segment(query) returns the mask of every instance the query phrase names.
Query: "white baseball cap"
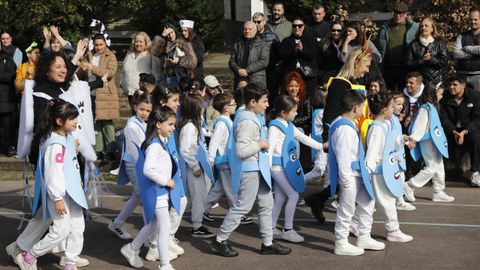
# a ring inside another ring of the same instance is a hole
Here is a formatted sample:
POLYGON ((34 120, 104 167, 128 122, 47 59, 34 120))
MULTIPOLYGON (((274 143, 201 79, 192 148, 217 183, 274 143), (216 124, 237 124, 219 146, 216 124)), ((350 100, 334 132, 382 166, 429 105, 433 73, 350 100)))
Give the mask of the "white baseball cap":
POLYGON ((221 85, 215 76, 211 75, 207 75, 204 79, 205 84, 209 87, 212 88, 220 87, 218 88, 222 89, 221 85))

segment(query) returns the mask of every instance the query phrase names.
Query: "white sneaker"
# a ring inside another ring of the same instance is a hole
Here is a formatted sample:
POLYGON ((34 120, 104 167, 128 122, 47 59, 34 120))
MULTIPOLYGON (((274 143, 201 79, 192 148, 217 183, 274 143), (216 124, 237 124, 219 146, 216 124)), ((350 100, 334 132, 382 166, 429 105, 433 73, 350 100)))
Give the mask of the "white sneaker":
POLYGON ((400 211, 412 211, 416 210, 416 207, 415 206, 411 204, 406 202, 401 202, 403 203, 396 203, 396 209, 400 211))
POLYGON ((18 245, 17 245, 16 241, 14 241, 5 248, 7 254, 12 257, 13 260, 15 264, 18 264, 16 260, 16 256, 21 253, 22 253, 22 251, 18 245))
POLYGON ((114 233, 120 238, 126 240, 131 239, 131 236, 126 229, 123 224, 118 224, 112 221, 112 222, 108 224, 108 229, 114 233))
POLYGON ((136 251, 132 249, 130 244, 126 244, 121 248, 121 252, 122 254, 127 260, 132 267, 137 268, 141 268, 145 265, 144 264, 142 260, 139 255, 139 251, 136 251))
POLYGON ((110 172, 108 172, 112 175, 118 176, 119 175, 120 167, 121 166, 117 167, 116 169, 110 170, 110 172))
POLYGON ((351 233, 356 237, 360 236, 359 235, 359 232, 357 224, 353 224, 353 222, 350 226, 349 231, 351 233))
POLYGON ((392 242, 399 242, 403 243, 412 241, 413 239, 413 237, 404 233, 399 230, 394 231, 388 232, 387 237, 387 241, 392 242))
POLYGON ((385 248, 385 244, 381 242, 377 241, 372 238, 371 238, 370 234, 367 234, 363 235, 359 235, 357 242, 357 247, 359 248, 371 250, 382 250, 385 248))
POLYGON ((273 228, 273 238, 276 239, 280 239, 282 235, 282 231, 278 230, 277 228, 273 228))
POLYGON ((437 202, 451 202, 455 200, 456 199, 452 196, 447 195, 444 191, 442 191, 438 193, 434 193, 432 197, 432 201, 437 202))
POLYGON ((52 248, 51 252, 52 254, 56 254, 64 251, 64 248, 59 245, 55 246, 54 248, 52 248))
POLYGON ((471 185, 475 187, 480 187, 480 174, 477 170, 477 172, 472 173, 470 178, 471 180, 471 185))
POLYGON ((30 264, 26 262, 22 253, 18 253, 16 257, 16 261, 21 270, 37 270, 36 260, 31 264, 30 264))
POLYGON ((218 202, 214 204, 209 208, 214 209, 216 208, 219 207, 219 203, 218 202))
POLYGON ((160 270, 175 270, 171 264, 166 264, 168 265, 160 266, 157 268, 160 270))
POLYGON ((348 239, 343 239, 339 240, 335 240, 335 246, 334 253, 338 255, 356 256, 361 255, 364 253, 364 249, 357 247, 353 245, 348 242, 348 239))
POLYGON ((338 201, 336 199, 332 201, 331 206, 332 208, 336 210, 337 208, 338 210, 339 205, 338 201))
POLYGON ((145 259, 149 261, 158 261, 159 259, 159 255, 158 250, 156 246, 150 246, 146 255, 145 259))
POLYGON ((411 202, 415 202, 414 189, 407 183, 409 182, 405 182, 404 185, 404 194, 406 199, 411 202))
POLYGON ((303 237, 296 232, 296 231, 292 229, 288 231, 283 231, 281 235, 281 239, 283 239, 283 240, 295 243, 300 243, 304 242, 304 237, 303 237))
POLYGON ((170 251, 178 255, 180 255, 184 254, 185 251, 184 250, 180 245, 179 247, 179 243, 178 239, 174 238, 175 237, 170 237, 169 242, 169 251, 170 251))
MULTIPOLYGON (((77 259, 76 263, 76 267, 79 268, 84 267, 89 265, 89 260, 84 258, 82 258, 78 256, 77 259)), ((65 266, 65 264, 66 256, 62 256, 59 263, 60 266, 65 266)))

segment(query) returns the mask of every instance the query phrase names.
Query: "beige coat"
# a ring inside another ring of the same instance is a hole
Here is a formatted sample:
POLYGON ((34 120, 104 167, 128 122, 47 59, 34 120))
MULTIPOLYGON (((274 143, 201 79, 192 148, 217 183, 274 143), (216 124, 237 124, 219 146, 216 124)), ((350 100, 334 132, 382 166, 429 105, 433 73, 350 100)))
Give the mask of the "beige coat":
MULTIPOLYGON (((92 69, 91 73, 98 77, 102 77, 106 73, 108 73, 108 82, 104 87, 96 89, 96 97, 95 108, 96 120, 111 120, 119 118, 119 105, 118 94, 115 80, 115 76, 117 71, 118 65, 115 53, 106 48, 105 53, 100 57, 99 66, 92 69)), ((88 73, 80 69, 77 73, 79 78, 83 80, 88 80, 88 73)), ((92 51, 88 51, 88 59, 91 64, 93 56, 92 51)))

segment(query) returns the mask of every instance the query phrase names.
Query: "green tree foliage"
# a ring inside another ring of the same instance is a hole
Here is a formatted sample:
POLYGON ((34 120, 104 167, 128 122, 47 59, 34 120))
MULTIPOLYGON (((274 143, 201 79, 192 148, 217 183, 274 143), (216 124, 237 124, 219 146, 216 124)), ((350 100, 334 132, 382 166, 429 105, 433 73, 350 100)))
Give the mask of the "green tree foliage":
POLYGON ((152 36, 161 34, 163 25, 168 22, 179 27, 179 20, 183 19, 187 19, 195 21, 195 29, 202 37, 207 47, 216 44, 220 41, 222 34, 222 22, 224 14, 223 0, 166 0, 162 1, 154 0, 147 0, 142 2, 141 6, 132 17, 132 22, 140 29, 152 36))

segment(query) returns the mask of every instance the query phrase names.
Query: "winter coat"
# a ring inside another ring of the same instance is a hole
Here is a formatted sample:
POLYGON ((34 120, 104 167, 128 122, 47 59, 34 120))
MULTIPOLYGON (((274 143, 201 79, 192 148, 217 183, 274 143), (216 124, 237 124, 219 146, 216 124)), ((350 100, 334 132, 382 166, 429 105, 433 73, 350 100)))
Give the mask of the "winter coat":
MULTIPOLYGON (((394 23, 393 19, 381 25, 377 39, 376 46, 378 50, 381 55, 382 60, 385 59, 389 41, 389 31, 390 27, 395 26, 395 21, 394 23)), ((416 37, 420 25, 409 18, 407 18, 406 23, 405 44, 406 48, 416 37)))
POLYGON ((439 38, 435 38, 433 42, 425 46, 420 42, 419 37, 409 44, 407 53, 406 64, 409 69, 417 71, 421 73, 425 81, 429 82, 433 82, 436 84, 444 80, 445 67, 447 66, 448 58, 448 53, 447 46, 445 41, 439 38), (432 58, 428 61, 424 62, 423 57, 426 51, 430 52, 432 58))
MULTIPOLYGON (((107 48, 105 52, 101 55, 98 67, 94 67, 91 71, 92 74, 98 77, 102 77, 106 73, 108 73, 108 81, 103 87, 95 89, 95 116, 96 120, 111 120, 119 118, 119 105, 118 94, 115 80, 115 76, 117 71, 118 65, 115 53, 111 51, 107 48)), ((88 72, 79 69, 78 74, 79 79, 88 81, 88 72)), ((91 64, 94 55, 94 51, 88 51, 88 59, 91 64)))
POLYGON ((196 34, 194 38, 191 42, 192 47, 195 53, 196 58, 197 60, 197 64, 193 71, 193 77, 196 78, 203 78, 204 76, 204 70, 203 63, 205 51, 204 44, 202 38, 198 35, 196 34))
POLYGON ((441 101, 440 112, 440 116, 441 122, 446 134, 453 135, 453 131, 457 130, 457 122, 460 122, 461 128, 468 130, 470 132, 480 132, 480 94, 476 91, 470 88, 465 88, 465 90, 462 102, 458 105, 452 95, 447 91, 441 101))
POLYGON ((120 85, 124 93, 130 96, 134 94, 135 91, 139 89, 139 74, 144 73, 153 74, 158 81, 159 73, 160 63, 159 59, 148 52, 142 53, 136 56, 134 51, 129 51, 125 57, 122 67, 123 71, 123 75, 121 80, 120 85))
POLYGON ((248 63, 246 67, 242 66, 242 63, 244 55, 245 40, 243 38, 234 44, 233 48, 228 65, 230 69, 233 73, 235 77, 235 85, 237 85, 239 79, 238 70, 244 68, 247 70, 248 76, 248 81, 254 81, 266 86, 266 69, 269 63, 270 50, 268 45, 261 40, 259 36, 257 36, 250 42, 250 49, 248 59, 248 63))
POLYGON ((2 51, 0 54, 0 113, 8 113, 14 111, 17 102, 15 89, 14 82, 16 74, 16 67, 15 63, 10 55, 2 51))
POLYGON ((186 77, 191 78, 193 70, 197 65, 197 58, 194 50, 191 43, 182 39, 177 38, 173 43, 162 36, 155 36, 155 37, 152 43, 152 51, 153 55, 159 57, 160 61, 160 80, 162 80, 166 77, 176 77, 178 82, 181 78, 186 77), (178 57, 179 61, 177 64, 173 65, 169 63, 168 59, 172 59, 174 57, 178 57), (177 51, 181 51, 185 56, 181 56, 177 55, 177 51))

